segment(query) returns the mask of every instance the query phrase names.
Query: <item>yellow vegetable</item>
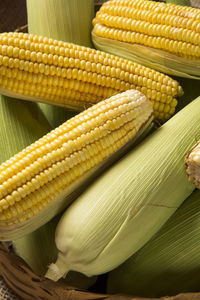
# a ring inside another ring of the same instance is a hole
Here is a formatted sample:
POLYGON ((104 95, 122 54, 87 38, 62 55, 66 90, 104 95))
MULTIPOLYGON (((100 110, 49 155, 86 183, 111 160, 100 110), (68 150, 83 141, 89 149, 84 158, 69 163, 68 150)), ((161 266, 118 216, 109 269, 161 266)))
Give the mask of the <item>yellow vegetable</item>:
POLYGON ((61 210, 69 204, 79 191, 85 181, 93 176, 99 170, 122 153, 150 124, 153 118, 153 111, 151 103, 141 92, 134 90, 130 90, 114 96, 106 100, 102 101, 69 120, 2 164, 0 166, 0 240, 16 239, 36 229, 47 222, 61 210))
POLYGON ((154 109, 156 118, 163 121, 167 119, 174 113, 177 102, 176 98, 184 93, 178 82, 163 74, 123 59, 89 48, 30 34, 16 33, 4 33, 0 35, 0 93, 22 99, 44 102, 77 109, 84 109, 100 101, 120 92, 130 89, 137 89, 147 96, 152 102, 154 109))
POLYGON ((125 58, 144 65, 158 70, 165 73, 178 76, 200 79, 200 9, 183 6, 179 5, 162 3, 153 1, 133 0, 116 0, 105 2, 97 13, 93 23, 93 42, 97 49, 121 56, 125 58))

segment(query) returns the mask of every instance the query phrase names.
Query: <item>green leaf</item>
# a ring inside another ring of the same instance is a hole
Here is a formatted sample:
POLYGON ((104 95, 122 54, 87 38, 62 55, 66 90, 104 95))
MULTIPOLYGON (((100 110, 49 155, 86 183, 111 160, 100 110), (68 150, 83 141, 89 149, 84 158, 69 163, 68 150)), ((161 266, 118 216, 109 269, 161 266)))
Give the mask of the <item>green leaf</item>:
POLYGON ((191 4, 190 0, 166 0, 166 3, 170 3, 178 5, 187 6, 191 6, 191 4))
POLYGON ((24 101, 15 99, 0 95, 0 164, 12 156, 20 151, 27 146, 41 137, 52 129, 52 128, 42 112, 36 104, 28 101, 24 101))

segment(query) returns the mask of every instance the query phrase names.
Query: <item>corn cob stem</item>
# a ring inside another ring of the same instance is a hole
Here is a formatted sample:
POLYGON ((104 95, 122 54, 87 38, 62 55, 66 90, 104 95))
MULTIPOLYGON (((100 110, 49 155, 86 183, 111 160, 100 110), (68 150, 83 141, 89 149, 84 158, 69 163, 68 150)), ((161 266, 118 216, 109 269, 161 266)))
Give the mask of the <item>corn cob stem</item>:
POLYGON ((125 145, 129 145, 145 128, 152 120, 152 106, 149 100, 142 94, 139 91, 133 90, 117 95, 95 105, 66 122, 37 141, 4 163, 0 167, 0 240, 6 240, 14 237, 16 238, 39 227, 50 219, 68 204, 72 192, 80 187, 83 182, 100 169, 107 162, 110 155, 117 156, 126 148, 125 145))
POLYGON ((178 82, 163 74, 131 62, 100 51, 46 38, 29 34, 17 33, 5 33, 0 35, 0 91, 5 94, 25 99, 40 101, 81 109, 86 108, 99 101, 107 98, 114 94, 130 89, 137 89, 143 93, 152 101, 156 117, 161 120, 166 120, 174 113, 177 103, 176 96, 180 96, 183 92, 178 82))
POLYGON ((189 180, 195 184, 196 188, 200 189, 200 142, 198 142, 186 155, 185 157, 186 171, 188 175, 189 180))

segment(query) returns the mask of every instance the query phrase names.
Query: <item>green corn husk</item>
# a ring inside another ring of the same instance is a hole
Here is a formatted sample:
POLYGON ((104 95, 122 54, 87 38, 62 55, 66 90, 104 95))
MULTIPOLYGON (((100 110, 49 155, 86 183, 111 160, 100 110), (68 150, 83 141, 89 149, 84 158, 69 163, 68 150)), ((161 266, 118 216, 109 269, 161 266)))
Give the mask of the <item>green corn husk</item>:
POLYGON ((191 1, 189 0, 166 0, 166 3, 169 3, 179 5, 187 6, 191 6, 191 1))
POLYGON ((45 134, 52 129, 49 123, 37 105, 37 104, 25 101, 14 99, 4 96, 0 95, 0 163, 5 161, 15 154, 19 152, 24 148, 41 137, 45 134))
POLYGON ((194 191, 187 199, 156 235, 139 251, 118 268, 109 273, 107 287, 108 293, 123 293, 146 297, 159 297, 173 295, 184 292, 192 292, 199 291, 200 265, 200 242, 199 238, 200 234, 200 191, 194 191))
POLYGON ((57 226, 56 235, 56 243, 59 253, 56 263, 51 264, 45 276, 54 280, 66 275, 69 270, 75 270, 87 275, 95 275, 107 272, 117 267, 142 247, 156 233, 194 189, 194 185, 189 182, 185 170, 184 155, 195 142, 196 136, 200 130, 200 97, 198 97, 158 129, 118 162, 100 177, 66 210, 57 226))
POLYGON ((65 122, 67 120, 75 116, 78 113, 75 111, 69 110, 65 108, 60 107, 49 104, 41 103, 36 104, 38 105, 46 117, 53 128, 55 128, 59 126, 65 122))
POLYGON ((77 43, 84 46, 88 47, 92 47, 91 35, 92 23, 92 19, 94 16, 94 1, 92 0, 35 0, 26 0, 28 17, 28 26, 29 32, 34 34, 46 36, 58 40, 67 41, 73 43, 77 43))
MULTIPOLYGON (((28 20, 28 27, 29 33, 45 36, 58 40, 74 43, 88 47, 92 47, 91 34, 92 24, 92 20, 94 16, 94 0, 44 0, 26 0, 28 20)), ((57 127, 68 119, 74 116, 76 112, 48 104, 41 103, 39 105, 49 121, 53 128, 57 127)))

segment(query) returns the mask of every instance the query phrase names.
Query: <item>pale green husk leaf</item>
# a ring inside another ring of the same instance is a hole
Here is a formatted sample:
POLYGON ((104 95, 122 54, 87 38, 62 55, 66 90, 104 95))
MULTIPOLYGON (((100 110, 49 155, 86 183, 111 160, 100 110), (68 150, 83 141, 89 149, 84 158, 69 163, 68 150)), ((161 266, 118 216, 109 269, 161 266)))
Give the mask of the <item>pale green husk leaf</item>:
POLYGON ((29 32, 34 34, 46 36, 54 39, 59 40, 66 41, 72 43, 77 43, 84 46, 91 47, 92 45, 91 38, 92 20, 94 16, 94 1, 92 0, 35 0, 26 0, 27 5, 28 21, 28 28, 29 32))
POLYGON ((20 151, 24 148, 44 135, 52 129, 49 123, 37 105, 37 104, 26 101, 15 99, 0 95, 0 163, 4 162, 12 156, 20 151))
POLYGON ((110 273, 108 279, 108 293, 124 293, 147 297, 159 297, 167 295, 174 295, 181 292, 190 292, 199 290, 200 264, 200 242, 199 238, 200 234, 200 191, 194 191, 182 205, 155 236, 152 240, 151 240, 139 251, 118 268, 110 273))
POLYGON ((178 5, 187 6, 191 6, 191 1, 189 0, 166 0, 166 3, 169 3, 178 5))

